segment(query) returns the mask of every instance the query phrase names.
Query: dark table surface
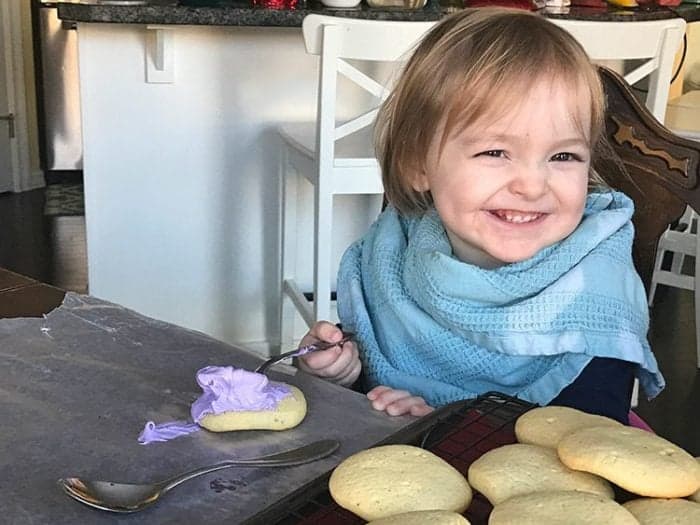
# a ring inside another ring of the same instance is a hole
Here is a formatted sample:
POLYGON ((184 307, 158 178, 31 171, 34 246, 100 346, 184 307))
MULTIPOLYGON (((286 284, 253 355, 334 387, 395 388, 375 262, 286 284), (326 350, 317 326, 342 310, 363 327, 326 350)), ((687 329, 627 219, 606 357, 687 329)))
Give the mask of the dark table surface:
POLYGON ((306 395, 309 407, 306 419, 296 428, 286 431, 199 432, 164 443, 141 445, 136 440, 146 421, 188 420, 191 403, 201 392, 195 381, 195 371, 207 365, 230 365, 252 369, 262 360, 259 356, 215 340, 203 334, 157 321, 95 298, 62 291, 0 269, 0 390, 3 430, 0 434, 0 490, 1 522, 31 524, 124 523, 272 523, 275 514, 303 500, 312 486, 317 488, 338 462, 348 455, 420 426, 426 421, 410 417, 390 417, 372 410, 365 396, 299 372, 286 364, 271 373, 272 377, 298 386, 306 395), (213 473, 182 484, 154 506, 138 514, 116 515, 90 508, 67 498, 55 483, 58 478, 72 476, 123 482, 155 481, 183 471, 229 458, 256 456, 299 446, 320 439, 338 439, 341 448, 330 457, 308 465, 283 469, 231 469, 213 473))
MULTIPOLYGON (((118 1, 111 5, 108 0, 76 0, 72 2, 58 2, 58 14, 61 19, 82 22, 151 24, 292 27, 300 27, 304 16, 313 13, 350 17, 383 20, 410 20, 415 21, 438 20, 455 9, 454 5, 462 5, 460 0, 429 0, 423 9, 373 8, 363 2, 356 8, 349 9, 327 8, 317 0, 298 0, 295 9, 270 9, 254 6, 252 0, 138 0, 130 2, 118 1)), ((633 8, 619 8, 612 6, 600 8, 575 6, 563 9, 541 9, 542 14, 549 17, 585 20, 622 21, 640 21, 680 17, 689 22, 700 20, 700 4, 688 3, 673 7, 650 5, 633 8)), ((501 0, 505 5, 523 3, 529 0, 501 0)))

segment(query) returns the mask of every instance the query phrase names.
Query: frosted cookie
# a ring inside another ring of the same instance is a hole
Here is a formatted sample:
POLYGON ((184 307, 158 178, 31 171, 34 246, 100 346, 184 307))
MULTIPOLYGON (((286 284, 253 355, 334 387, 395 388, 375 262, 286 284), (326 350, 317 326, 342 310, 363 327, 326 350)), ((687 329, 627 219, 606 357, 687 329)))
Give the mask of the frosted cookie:
POLYGON ((557 449, 560 458, 564 464, 573 469, 593 473, 605 478, 632 493, 644 496, 666 498, 687 497, 700 488, 700 465, 692 456, 676 445, 650 432, 636 428, 609 426, 582 429, 565 436, 560 442, 557 449))
POLYGON ((482 493, 494 506, 512 497, 533 492, 548 491, 575 490, 593 493, 610 499, 614 497, 613 489, 607 481, 595 475, 570 469, 561 462, 554 449, 528 444, 510 444, 493 449, 487 452, 471 464, 468 471, 468 481, 473 488, 482 493))
MULTIPOLYGON (((695 502, 700 503, 700 487, 695 493, 690 496, 689 497, 690 500, 695 502)), ((695 459, 699 461, 697 462, 700 462, 700 457, 699 457, 695 459)))
POLYGON ((211 366, 198 370, 197 381, 204 393, 192 405, 191 414, 194 421, 207 430, 218 432, 241 430, 283 430, 295 427, 303 420, 306 414, 306 401, 304 395, 298 388, 288 384, 270 381, 265 375, 231 367, 217 367, 211 366))
POLYGON ((594 426, 623 426, 618 421, 602 416, 589 414, 573 408, 557 406, 547 406, 530 410, 519 417, 515 425, 515 432, 518 442, 526 443, 555 448, 562 437, 571 432, 579 429, 594 426))
POLYGON ((495 506, 490 515, 488 525, 582 525, 638 525, 637 521, 631 513, 613 500, 594 494, 576 491, 557 491, 553 492, 538 492, 517 496, 495 506))
POLYGON ((641 525, 696 525, 700 524, 700 504, 682 499, 665 499, 643 498, 626 502, 623 506, 634 515, 641 525))
POLYGON ((411 445, 385 445, 364 450, 349 457, 339 464, 330 477, 329 484, 330 493, 337 504, 368 521, 375 520, 397 514, 421 510, 444 510, 462 513, 468 506, 472 497, 472 492, 464 476, 445 461, 429 451, 411 445))
POLYGON ((428 510, 426 511, 414 511, 394 515, 369 522, 367 525, 471 525, 468 520, 458 513, 447 511, 428 510))

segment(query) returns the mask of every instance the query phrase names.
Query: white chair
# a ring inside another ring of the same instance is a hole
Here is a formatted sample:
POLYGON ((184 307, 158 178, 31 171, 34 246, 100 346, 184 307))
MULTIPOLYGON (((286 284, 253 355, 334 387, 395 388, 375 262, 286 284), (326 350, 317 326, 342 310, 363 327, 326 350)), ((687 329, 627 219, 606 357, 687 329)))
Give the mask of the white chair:
POLYGON ((554 19, 552 21, 572 34, 582 45, 593 61, 598 62, 625 61, 635 61, 631 70, 624 72, 620 71, 626 81, 633 86, 643 79, 648 79, 645 105, 660 122, 664 122, 675 56, 684 35, 686 23, 682 18, 673 19, 633 22, 601 21, 590 21, 554 19))
POLYGON ((282 125, 279 130, 285 145, 281 160, 282 196, 282 289, 280 338, 282 347, 288 345, 293 339, 295 312, 299 313, 308 326, 321 319, 331 319, 331 284, 335 271, 331 263, 331 248, 333 240, 333 196, 340 194, 376 194, 374 213, 380 212, 383 189, 379 165, 374 154, 372 130, 378 107, 389 93, 388 84, 397 76, 392 74, 388 80, 377 80, 365 72, 381 63, 402 64, 423 35, 433 26, 435 22, 409 22, 351 19, 311 14, 304 19, 302 29, 307 53, 320 56, 317 116, 316 122, 282 125), (297 180, 305 180, 314 186, 313 265, 313 295, 303 293, 296 279, 296 248, 307 244, 297 236, 297 180), (337 100, 340 75, 369 94, 366 101, 368 106, 348 117, 344 114, 351 112, 337 100), (365 71, 360 70, 360 64, 351 61, 363 61, 365 71))
POLYGON ((696 276, 700 275, 700 243, 698 243, 698 215, 694 210, 688 208, 678 223, 685 226, 682 230, 674 229, 668 229, 662 235, 657 246, 654 269, 652 275, 649 293, 649 306, 652 307, 658 285, 664 285, 694 291, 694 299, 696 336, 697 367, 700 368, 700 286, 696 286, 696 276), (695 258, 693 273, 689 274, 684 273, 684 266, 685 256, 691 256, 695 258), (663 268, 664 257, 666 253, 672 253, 671 267, 667 270, 663 268))

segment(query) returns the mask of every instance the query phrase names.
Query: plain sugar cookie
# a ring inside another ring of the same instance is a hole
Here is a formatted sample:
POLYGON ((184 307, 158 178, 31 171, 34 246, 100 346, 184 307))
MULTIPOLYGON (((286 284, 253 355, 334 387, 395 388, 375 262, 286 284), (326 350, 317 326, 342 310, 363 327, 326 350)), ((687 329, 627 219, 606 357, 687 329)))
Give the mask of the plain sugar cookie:
POLYGON ((403 513, 394 515, 369 522, 367 525, 470 525, 469 521, 461 515, 454 512, 446 511, 426 510, 428 511, 416 511, 403 513))
POLYGON ((473 488, 481 493, 494 505, 518 495, 542 491, 576 490, 593 493, 610 499, 614 497, 613 489, 607 481, 595 475, 570 469, 560 461, 555 450, 537 445, 523 444, 511 444, 492 449, 471 464, 468 471, 468 481, 473 488))
POLYGON ((644 496, 666 498, 687 497, 700 488, 700 465, 692 456, 676 445, 650 432, 636 428, 608 426, 609 427, 592 427, 576 431, 566 436, 560 441, 557 450, 562 462, 572 469, 593 473, 605 478, 632 493, 644 496))
MULTIPOLYGON (((695 502, 700 503, 700 487, 695 493, 690 496, 689 497, 690 500, 695 502)), ((700 457, 699 457, 695 459, 700 463, 700 457)))
POLYGON ((626 502, 623 506, 634 515, 641 525, 696 525, 700 524, 700 504, 682 499, 665 499, 643 498, 626 502))
POLYGON ((329 489, 332 497, 338 505, 369 521, 411 511, 426 510, 445 510, 461 513, 468 507, 472 497, 472 492, 464 476, 447 462, 429 451, 411 445, 386 445, 363 450, 343 460, 333 472, 329 481, 329 489))
POLYGON ((562 437, 576 430, 594 426, 623 426, 619 421, 603 416, 590 414, 570 407, 554 406, 546 406, 532 409, 522 415, 516 420, 515 431, 518 442, 539 445, 555 449, 562 437))
POLYGON ((613 500, 590 493, 575 491, 556 491, 552 492, 537 492, 514 497, 494 507, 488 521, 489 525, 635 525, 639 523, 631 513, 613 500))
POLYGON ((306 400, 301 390, 292 385, 287 385, 291 391, 290 395, 280 400, 276 408, 269 410, 254 410, 228 411, 217 414, 208 414, 200 419, 199 425, 208 430, 216 432, 243 430, 285 430, 297 426, 305 417, 307 410, 306 400))

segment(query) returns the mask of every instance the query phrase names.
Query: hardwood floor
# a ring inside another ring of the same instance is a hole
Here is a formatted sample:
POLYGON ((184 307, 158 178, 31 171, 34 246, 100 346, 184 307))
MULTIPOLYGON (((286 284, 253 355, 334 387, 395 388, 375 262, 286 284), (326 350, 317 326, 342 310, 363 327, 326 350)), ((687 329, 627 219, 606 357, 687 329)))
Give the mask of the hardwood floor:
POLYGON ((698 361, 696 351, 693 292, 676 288, 660 287, 663 291, 657 298, 651 312, 652 324, 650 335, 650 342, 667 383, 665 390, 651 402, 641 399, 637 411, 659 434, 680 445, 696 457, 700 455, 700 371, 697 366, 698 361))
MULTIPOLYGON (((693 296, 689 291, 660 287, 652 314, 650 341, 667 381, 667 386, 660 396, 650 402, 641 398, 637 412, 661 435, 683 447, 695 456, 700 456, 700 375, 697 366, 693 296)), ((85 291, 87 284, 84 223, 80 217, 43 217, 44 189, 18 194, 0 194, 0 266, 67 289, 85 291)))

